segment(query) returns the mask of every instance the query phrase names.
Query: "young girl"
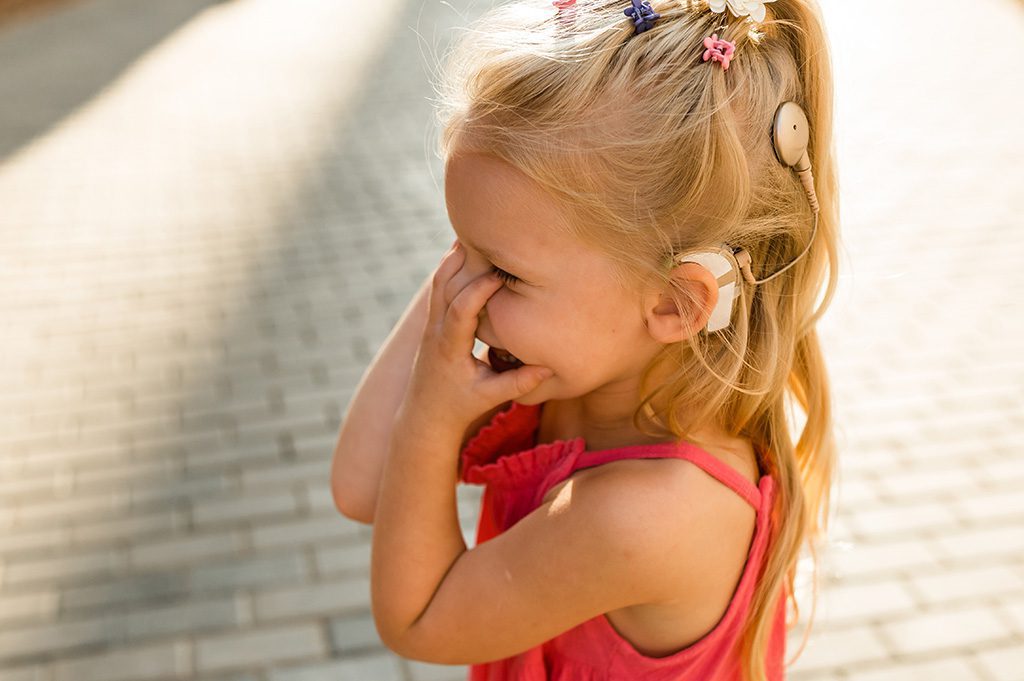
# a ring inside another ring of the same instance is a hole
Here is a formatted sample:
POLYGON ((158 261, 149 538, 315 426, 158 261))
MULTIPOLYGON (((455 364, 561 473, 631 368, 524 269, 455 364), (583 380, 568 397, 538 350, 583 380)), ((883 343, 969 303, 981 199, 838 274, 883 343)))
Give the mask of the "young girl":
POLYGON ((831 73, 821 13, 812 0, 668 0, 652 7, 645 1, 523 0, 489 11, 454 51, 442 86, 446 203, 457 240, 420 290, 360 383, 341 429, 332 468, 332 491, 342 513, 373 525, 370 601, 383 643, 403 656, 436 663, 471 664, 470 679, 782 680, 786 631, 800 619, 793 585, 800 551, 824 540, 835 457, 828 380, 814 325, 831 302, 836 280, 838 209, 831 135, 831 73), (456 483, 485 485, 475 547, 468 550, 459 527, 456 483), (794 399, 807 417, 797 440, 786 417, 794 399), (472 355, 476 339, 490 347, 485 358, 472 355))

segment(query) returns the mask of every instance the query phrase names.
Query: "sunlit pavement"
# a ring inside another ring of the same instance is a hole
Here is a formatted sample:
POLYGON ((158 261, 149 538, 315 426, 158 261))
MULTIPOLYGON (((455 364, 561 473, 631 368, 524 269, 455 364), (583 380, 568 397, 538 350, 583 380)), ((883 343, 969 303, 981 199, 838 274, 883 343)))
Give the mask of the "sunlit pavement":
MULTIPOLYGON (((368 609, 369 528, 337 515, 327 481, 338 422, 361 371, 450 241, 431 108, 430 74, 456 26, 484 9, 383 1, 372 8, 336 0, 142 3, 92 0, 0 28, 0 446, 0 681, 106 681, 165 678, 282 681, 325 679, 442 681, 464 679, 466 669, 404 661, 380 646, 368 609)), ((1024 9, 1010 0, 980 0, 969 8, 951 3, 827 2, 837 73, 837 131, 843 183, 844 245, 840 290, 822 329, 835 388, 843 467, 813 635, 788 676, 794 680, 1024 680, 1024 363, 1021 357, 1024 221, 1016 211, 1024 182, 1024 133, 1021 129, 1024 9)), ((464 526, 471 538, 479 489, 460 487, 464 526)), ((788 639, 791 656, 800 645, 801 626, 788 639)))

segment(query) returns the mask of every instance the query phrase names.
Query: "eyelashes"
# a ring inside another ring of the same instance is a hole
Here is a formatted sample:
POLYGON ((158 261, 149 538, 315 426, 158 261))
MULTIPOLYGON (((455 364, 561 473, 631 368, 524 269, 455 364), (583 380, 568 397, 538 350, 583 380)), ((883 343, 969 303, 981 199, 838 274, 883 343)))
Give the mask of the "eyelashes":
POLYGON ((500 279, 507 284, 512 285, 520 281, 517 277, 493 265, 491 267, 491 272, 495 274, 500 279))

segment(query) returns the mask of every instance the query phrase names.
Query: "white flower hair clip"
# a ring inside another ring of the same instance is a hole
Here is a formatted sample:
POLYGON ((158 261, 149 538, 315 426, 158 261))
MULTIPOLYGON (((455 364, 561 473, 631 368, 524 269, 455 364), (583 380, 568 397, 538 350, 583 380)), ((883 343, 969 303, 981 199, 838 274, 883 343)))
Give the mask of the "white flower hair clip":
POLYGON ((727 6, 735 17, 749 16, 753 20, 757 22, 762 22, 766 15, 765 4, 776 1, 774 0, 708 0, 708 4, 712 12, 720 14, 724 12, 727 6))

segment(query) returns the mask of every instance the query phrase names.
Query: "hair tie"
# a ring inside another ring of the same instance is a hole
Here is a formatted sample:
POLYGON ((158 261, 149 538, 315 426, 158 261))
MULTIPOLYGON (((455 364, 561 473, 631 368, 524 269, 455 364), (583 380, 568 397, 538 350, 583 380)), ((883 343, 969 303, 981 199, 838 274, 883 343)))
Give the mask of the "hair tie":
POLYGON ((655 12, 647 0, 631 0, 632 6, 624 10, 624 14, 632 18, 634 22, 635 34, 641 33, 653 27, 654 23, 661 15, 655 12))
POLYGON ((703 61, 706 62, 710 60, 721 63, 723 70, 727 70, 731 59, 735 51, 735 44, 726 40, 719 39, 717 34, 713 34, 709 37, 705 37, 703 44, 706 49, 703 54, 703 61))

